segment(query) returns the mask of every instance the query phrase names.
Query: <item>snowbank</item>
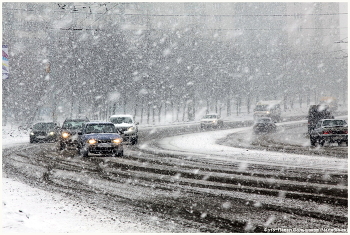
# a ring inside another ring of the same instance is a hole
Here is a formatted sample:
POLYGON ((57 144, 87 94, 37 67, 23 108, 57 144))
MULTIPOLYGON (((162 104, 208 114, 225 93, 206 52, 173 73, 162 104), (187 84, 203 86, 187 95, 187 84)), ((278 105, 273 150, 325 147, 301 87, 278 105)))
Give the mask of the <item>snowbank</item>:
POLYGON ((7 178, 2 178, 2 233, 81 233, 93 232, 96 233, 107 232, 118 233, 129 232, 133 233, 148 232, 164 232, 162 229, 138 223, 132 219, 126 218, 120 215, 112 214, 108 211, 102 210, 95 207, 83 205, 68 199, 59 194, 55 194, 31 187, 7 178))

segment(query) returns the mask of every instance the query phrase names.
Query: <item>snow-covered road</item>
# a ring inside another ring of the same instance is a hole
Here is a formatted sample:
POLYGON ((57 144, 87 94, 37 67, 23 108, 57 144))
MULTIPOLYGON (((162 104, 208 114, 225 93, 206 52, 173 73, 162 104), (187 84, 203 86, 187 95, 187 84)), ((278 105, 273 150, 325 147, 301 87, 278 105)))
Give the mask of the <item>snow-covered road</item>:
MULTIPOLYGON (((150 217, 144 218, 144 215, 133 211, 132 208, 126 208, 122 206, 116 211, 105 210, 92 204, 87 204, 78 200, 73 200, 60 193, 53 193, 32 187, 17 181, 9 178, 3 172, 2 183, 2 234, 15 233, 99 233, 103 232, 114 233, 171 233, 185 230, 179 226, 168 221, 164 221, 157 217, 150 217)), ((3 136, 2 147, 4 149, 12 147, 21 146, 29 143, 29 136, 19 133, 9 136, 3 136)), ((190 232, 199 232, 189 228, 185 228, 190 232)))
MULTIPOLYGON (((2 211, 2 233, 25 232, 46 232, 50 233, 55 232, 111 232, 115 233, 128 232, 142 233, 145 232, 171 232, 178 231, 173 227, 156 226, 159 224, 159 218, 149 219, 149 223, 145 223, 142 219, 142 215, 138 215, 131 212, 119 214, 113 213, 107 210, 100 209, 92 205, 87 205, 78 201, 73 201, 62 194, 52 193, 38 189, 29 186, 8 178, 3 174, 2 183, 2 200, 3 204, 2 211)), ((225 138, 228 135, 249 130, 249 127, 226 130, 204 132, 171 137, 160 140, 157 144, 160 148, 158 151, 172 152, 178 154, 183 154, 190 157, 195 155, 207 158, 214 158, 232 162, 237 161, 242 162, 241 166, 245 168, 251 163, 259 162, 263 164, 276 165, 283 165, 303 167, 309 167, 332 170, 347 171, 348 167, 347 159, 332 158, 323 156, 308 156, 302 155, 252 150, 241 148, 235 148, 216 144, 219 139, 225 138)), ((3 148, 24 144, 29 142, 28 136, 21 136, 3 139, 3 148)), ((140 146, 144 148, 152 147, 146 143, 140 146)))
MULTIPOLYGON (((271 165, 285 166, 289 168, 298 167, 309 168, 345 172, 348 168, 348 163, 347 159, 343 159, 323 156, 308 156, 304 155, 254 150, 250 150, 242 148, 236 148, 217 144, 217 140, 224 138, 235 133, 246 132, 248 136, 251 131, 251 127, 245 127, 243 128, 239 128, 224 130, 197 133, 165 138, 158 141, 156 145, 160 148, 160 151, 176 154, 180 154, 188 156, 200 156, 204 158, 212 158, 232 162, 240 162, 246 166, 250 163, 255 163, 271 165)), ((304 121, 295 121, 293 122, 280 123, 278 126, 295 124, 306 122, 304 121)), ((142 147, 144 149, 149 149, 153 148, 153 144, 151 147, 145 143, 142 147)))

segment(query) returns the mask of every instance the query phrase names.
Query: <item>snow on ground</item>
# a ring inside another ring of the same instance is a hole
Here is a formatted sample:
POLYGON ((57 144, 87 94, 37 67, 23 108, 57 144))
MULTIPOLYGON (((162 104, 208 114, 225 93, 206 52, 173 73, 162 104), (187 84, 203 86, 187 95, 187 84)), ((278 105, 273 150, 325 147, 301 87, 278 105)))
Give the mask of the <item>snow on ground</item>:
MULTIPOLYGON (((91 205, 87 206, 71 200, 61 194, 49 192, 31 187, 25 184, 18 182, 3 175, 2 180, 2 234, 9 233, 99 233, 103 232, 118 233, 171 232, 171 228, 165 230, 156 226, 139 222, 135 218, 135 216, 129 215, 131 217, 112 214, 108 211, 100 209, 91 205)), ((2 143, 3 148, 22 145, 29 142, 28 134, 21 132, 16 128, 3 128, 2 143)))
MULTIPOLYGON (((250 150, 242 148, 237 148, 216 144, 216 141, 234 133, 245 132, 248 134, 251 133, 251 127, 244 127, 232 129, 188 134, 172 137, 164 138, 158 141, 157 145, 162 149, 166 149, 165 152, 173 151, 171 153, 192 156, 196 153, 202 157, 213 158, 220 160, 235 162, 237 161, 242 162, 242 166, 246 166, 250 163, 260 163, 270 165, 277 165, 291 167, 319 168, 325 170, 347 171, 348 167, 348 163, 347 159, 342 159, 323 156, 308 156, 304 155, 275 152, 268 152, 256 150, 250 150)), ((292 122, 283 123, 283 125, 302 123, 306 121, 294 121, 292 122)), ((145 144, 140 147, 147 150, 148 146, 145 144)))
MULTIPOLYGON (((148 224, 142 224, 135 221, 135 217, 126 217, 111 215, 108 212, 101 209, 89 207, 77 203, 67 198, 60 194, 52 193, 31 187, 22 183, 18 182, 3 175, 2 180, 2 233, 51 233, 55 232, 59 233, 96 232, 111 232, 115 233, 128 232, 142 233, 147 232, 170 232, 148 224), (110 220, 114 217, 114 221, 110 220)), ((203 133, 195 134, 191 137, 179 137, 169 138, 161 141, 170 149, 179 147, 189 151, 193 151, 193 136, 197 137, 196 146, 207 141, 212 142, 211 148, 216 154, 221 153, 224 158, 226 153, 232 151, 237 155, 245 155, 246 150, 230 148, 231 147, 215 145, 216 140, 222 138, 226 135, 232 133, 232 129, 223 131, 210 132, 210 136, 203 133), (202 137, 202 141, 197 140, 202 137)), ((18 130, 17 126, 8 125, 2 127, 2 147, 6 148, 18 145, 19 146, 29 142, 29 134, 18 130)), ((252 114, 244 114, 234 115, 229 118, 225 117, 224 120, 229 121, 235 121, 252 120, 252 114)), ((283 116, 306 115, 306 111, 301 109, 300 110, 283 112, 283 116)), ((139 128, 150 128, 152 125, 141 124, 139 128)), ((157 126, 166 126, 170 123, 158 123, 157 126)), ((184 123, 176 123, 180 126, 184 123)), ((240 131, 239 129, 234 131, 240 131)))
POLYGON ((100 233, 104 232, 117 233, 170 232, 150 225, 138 223, 133 216, 128 217, 117 215, 105 210, 100 209, 96 207, 83 205, 66 198, 62 195, 52 193, 31 187, 7 178, 2 178, 2 234, 7 233, 100 233))

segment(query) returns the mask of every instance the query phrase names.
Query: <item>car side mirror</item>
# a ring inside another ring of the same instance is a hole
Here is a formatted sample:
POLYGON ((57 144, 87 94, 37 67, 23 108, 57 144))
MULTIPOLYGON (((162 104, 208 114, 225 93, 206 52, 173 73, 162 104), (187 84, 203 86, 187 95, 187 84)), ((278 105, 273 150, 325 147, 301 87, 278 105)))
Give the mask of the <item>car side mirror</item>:
POLYGON ((78 135, 82 135, 82 131, 78 131, 78 135))

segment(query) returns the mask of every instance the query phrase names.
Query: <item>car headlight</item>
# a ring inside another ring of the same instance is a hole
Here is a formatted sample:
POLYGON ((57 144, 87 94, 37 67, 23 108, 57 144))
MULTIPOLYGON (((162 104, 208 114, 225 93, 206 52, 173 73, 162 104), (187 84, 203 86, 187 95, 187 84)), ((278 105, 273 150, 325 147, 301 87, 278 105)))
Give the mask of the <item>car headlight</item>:
POLYGON ((50 137, 51 136, 55 134, 55 132, 49 132, 50 137))
POLYGON ((135 127, 131 126, 133 127, 129 127, 128 130, 129 131, 134 131, 135 129, 135 127))
POLYGON ((116 144, 118 144, 122 143, 122 139, 120 138, 116 138, 118 139, 114 139, 112 142, 116 144))
POLYGON ((31 131, 30 135, 34 135, 33 131, 32 133, 31 131))
POLYGON ((216 123, 217 121, 218 120, 213 120, 213 123, 216 123))
POLYGON ((67 132, 63 132, 62 135, 63 138, 67 138, 71 135, 67 132))
POLYGON ((94 139, 89 139, 88 142, 90 144, 96 144, 98 142, 94 139))

